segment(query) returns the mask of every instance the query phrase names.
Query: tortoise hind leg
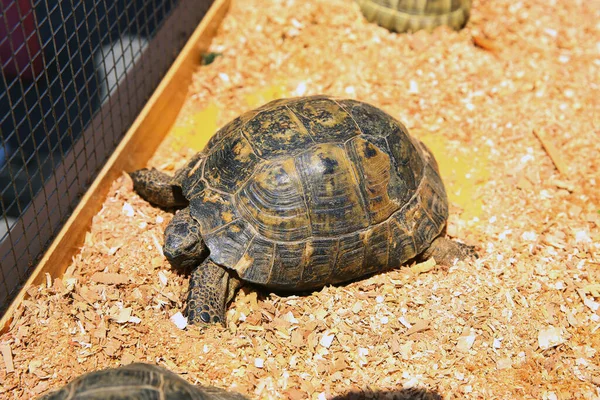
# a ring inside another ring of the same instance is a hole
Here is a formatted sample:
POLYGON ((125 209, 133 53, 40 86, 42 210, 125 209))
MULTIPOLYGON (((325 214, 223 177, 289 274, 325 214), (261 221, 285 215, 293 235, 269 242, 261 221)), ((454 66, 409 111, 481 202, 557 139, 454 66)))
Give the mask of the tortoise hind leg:
POLYGON ((422 261, 433 257, 438 264, 449 266, 453 265, 455 259, 462 260, 469 258, 477 258, 478 256, 475 250, 475 247, 454 241, 445 237, 441 236, 435 239, 431 244, 419 257, 422 261))
POLYGON ((146 168, 129 173, 133 182, 134 190, 144 199, 149 202, 164 208, 169 208, 186 206, 188 202, 183 195, 181 188, 175 181, 174 178, 166 174, 155 169, 144 169, 146 168))
POLYGON ((227 304, 232 300, 236 292, 241 286, 241 281, 230 273, 224 268, 216 264, 209 259, 207 259, 192 272, 189 283, 188 298, 185 313, 190 324, 199 325, 203 325, 222 322, 221 323, 225 324, 225 312, 227 304))

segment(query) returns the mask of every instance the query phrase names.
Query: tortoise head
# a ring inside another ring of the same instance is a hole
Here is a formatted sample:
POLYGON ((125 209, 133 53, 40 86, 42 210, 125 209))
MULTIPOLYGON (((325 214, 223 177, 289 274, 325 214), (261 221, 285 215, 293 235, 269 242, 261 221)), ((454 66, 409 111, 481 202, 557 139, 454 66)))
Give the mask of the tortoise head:
POLYGON ((199 224, 190 215, 189 208, 185 208, 177 213, 171 221, 165 230, 165 239, 163 249, 163 253, 170 263, 176 268, 186 269, 190 267, 196 267, 207 255, 207 249, 201 236, 199 224))

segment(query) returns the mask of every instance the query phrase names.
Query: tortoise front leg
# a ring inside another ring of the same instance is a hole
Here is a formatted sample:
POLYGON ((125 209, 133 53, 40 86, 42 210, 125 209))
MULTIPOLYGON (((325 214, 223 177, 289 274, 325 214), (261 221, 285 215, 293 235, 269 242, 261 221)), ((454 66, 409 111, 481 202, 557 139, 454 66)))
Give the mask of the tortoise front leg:
POLYGON ((209 259, 207 259, 192 272, 189 283, 188 298, 185 313, 190 324, 199 325, 203 325, 215 323, 221 323, 225 324, 225 312, 227 304, 232 300, 236 292, 241 286, 241 281, 224 268, 216 264, 209 259))
POLYGON ((447 266, 452 266, 456 259, 461 260, 468 258, 477 258, 478 256, 475 250, 475 247, 454 241, 442 236, 438 236, 431 244, 418 258, 424 260, 434 257, 436 263, 447 266))
POLYGON ((188 202, 183 195, 181 188, 175 181, 174 178, 166 174, 155 169, 148 169, 144 168, 130 173, 129 174, 133 182, 134 189, 136 193, 145 200, 160 207, 166 208, 170 208, 186 206, 188 202))

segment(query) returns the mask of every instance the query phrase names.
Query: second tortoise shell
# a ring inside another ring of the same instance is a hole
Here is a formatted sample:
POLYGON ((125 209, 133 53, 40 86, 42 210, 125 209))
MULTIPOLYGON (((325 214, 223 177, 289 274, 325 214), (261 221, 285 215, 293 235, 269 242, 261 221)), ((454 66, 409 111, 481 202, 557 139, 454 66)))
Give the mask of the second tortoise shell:
POLYGON ((277 100, 241 115, 218 131, 205 148, 183 169, 182 190, 189 202, 191 215, 199 222, 201 234, 209 249, 212 261, 224 267, 235 270, 242 280, 281 290, 311 289, 354 279, 375 272, 398 266, 422 252, 443 229, 448 215, 447 196, 434 158, 423 144, 410 136, 402 124, 380 109, 363 102, 322 96, 277 100))
POLYGON ((456 30, 461 29, 466 23, 469 18, 471 7, 471 0, 357 0, 361 10, 368 21, 376 23, 383 27, 396 32, 410 32, 422 29, 430 31, 439 26, 446 25, 456 30))

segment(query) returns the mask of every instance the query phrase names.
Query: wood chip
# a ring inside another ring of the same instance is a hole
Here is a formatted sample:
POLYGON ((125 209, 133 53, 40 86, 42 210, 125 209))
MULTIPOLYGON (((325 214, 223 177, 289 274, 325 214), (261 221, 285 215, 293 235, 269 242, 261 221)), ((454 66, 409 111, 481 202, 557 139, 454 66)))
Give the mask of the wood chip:
POLYGON ((130 321, 132 310, 131 308, 122 308, 124 309, 117 310, 115 314, 112 316, 116 323, 125 323, 130 321))
POLYGON ((185 329, 187 326, 187 318, 184 317, 181 312, 177 312, 170 318, 173 323, 180 329, 185 329))
POLYGON ((307 393, 298 389, 292 388, 286 392, 286 395, 292 400, 302 400, 306 399, 307 393))
POLYGON ((547 136, 543 129, 534 129, 533 132, 537 138, 538 138, 547 154, 551 159, 559 173, 566 176, 568 173, 568 167, 561 155, 561 153, 555 146, 552 141, 552 139, 547 136))
POLYGON ((11 346, 7 343, 0 343, 0 350, 2 353, 2 355, 6 372, 7 373, 11 373, 15 371, 13 362, 11 346))
POLYGON ((470 335, 462 336, 458 338, 456 349, 460 352, 468 352, 472 347, 475 341, 477 335, 471 334, 470 335))
POLYGON ((105 273, 100 272, 93 274, 89 279, 94 282, 106 284, 112 284, 116 285, 125 284, 129 282, 129 277, 125 275, 116 273, 105 273))
POLYGON ((425 273, 430 271, 434 269, 436 265, 436 260, 432 257, 425 261, 420 263, 416 264, 410 268, 413 273, 418 274, 425 273))
POLYGON ((411 328, 408 329, 405 333, 406 336, 410 336, 410 335, 430 329, 430 321, 426 320, 419 320, 413 324, 411 328))
POLYGON ((565 342, 565 338, 563 337, 563 333, 561 328, 551 326, 548 328, 539 331, 538 338, 538 344, 541 350, 545 350, 559 345, 565 342))
POLYGON ((497 364, 497 369, 499 370, 508 369, 512 367, 512 361, 510 357, 506 357, 498 359, 497 364))
POLYGON ((324 333, 319 342, 319 344, 325 348, 329 348, 331 345, 335 337, 334 333, 330 334, 324 333))
POLYGON ((485 50, 492 52, 496 52, 499 50, 498 45, 491 40, 481 35, 473 35, 473 41, 475 45, 485 50))

